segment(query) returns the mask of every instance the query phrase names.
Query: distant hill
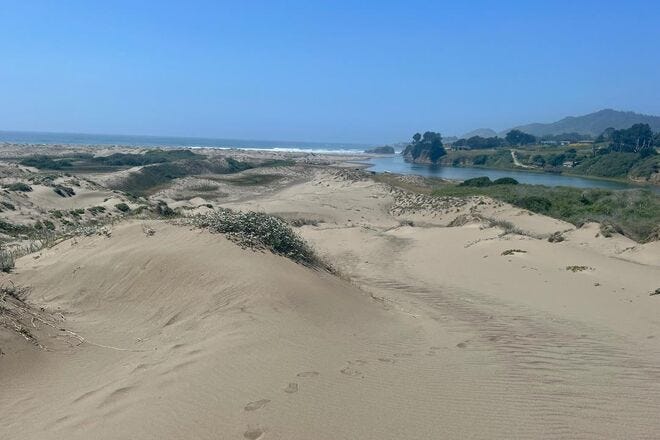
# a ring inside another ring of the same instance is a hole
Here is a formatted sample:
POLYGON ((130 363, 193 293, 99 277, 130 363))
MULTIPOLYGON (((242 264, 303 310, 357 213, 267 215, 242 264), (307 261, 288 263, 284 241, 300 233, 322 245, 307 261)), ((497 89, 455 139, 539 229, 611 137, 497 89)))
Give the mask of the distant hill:
POLYGON ((497 136, 497 133, 493 130, 489 128, 480 128, 471 131, 460 136, 460 138, 464 139, 468 139, 475 136, 479 136, 485 138, 497 136))
MULTIPOLYGON (((558 135, 568 133, 576 133, 594 136, 601 134, 604 130, 610 127, 617 129, 628 128, 634 124, 639 123, 645 123, 650 125, 651 129, 655 132, 660 132, 660 116, 654 116, 641 114, 633 112, 626 112, 609 109, 605 109, 593 113, 577 117, 571 116, 552 123, 535 123, 519 126, 514 128, 536 136, 553 135, 558 135)), ((510 129, 499 134, 504 136, 510 129)))

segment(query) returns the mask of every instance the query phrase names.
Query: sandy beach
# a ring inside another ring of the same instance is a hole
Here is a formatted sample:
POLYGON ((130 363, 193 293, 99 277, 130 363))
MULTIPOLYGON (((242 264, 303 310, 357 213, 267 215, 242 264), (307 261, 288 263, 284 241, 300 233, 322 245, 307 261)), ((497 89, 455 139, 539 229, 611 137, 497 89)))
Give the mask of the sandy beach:
MULTIPOLYGON (((604 238, 597 224, 576 226, 484 197, 439 198, 384 183, 342 158, 297 155, 295 164, 284 168, 252 169, 225 176, 189 176, 150 195, 189 216, 217 208, 263 212, 287 219, 332 270, 308 267, 269 252, 242 247, 224 237, 173 219, 129 218, 106 223, 104 233, 69 238, 18 259, 14 271, 0 275, 0 284, 21 299, 4 297, 16 320, 29 329, 29 336, 7 325, 0 327, 0 437, 28 439, 454 439, 548 439, 657 438, 660 431, 660 296, 649 295, 660 287, 660 242, 638 243, 619 234, 604 238), (548 236, 561 231, 564 241, 548 242, 548 236), (497 225, 514 224, 515 232, 497 225), (200 191, 201 183, 214 189, 200 191)), ((84 174, 74 196, 62 198, 37 185, 12 215, 17 222, 55 209, 135 203, 129 196, 106 186, 118 175, 84 174)))

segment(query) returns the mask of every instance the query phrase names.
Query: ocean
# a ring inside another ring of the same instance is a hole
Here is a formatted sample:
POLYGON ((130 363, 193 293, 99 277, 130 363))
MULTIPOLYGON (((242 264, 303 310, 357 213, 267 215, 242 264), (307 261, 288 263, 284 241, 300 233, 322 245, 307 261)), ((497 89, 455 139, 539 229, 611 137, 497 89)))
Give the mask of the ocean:
POLYGON ((134 135, 88 134, 10 131, 0 131, 0 142, 26 144, 57 145, 84 145, 117 146, 173 147, 210 148, 232 148, 266 150, 294 152, 308 152, 330 154, 360 153, 374 145, 362 144, 285 141, 246 140, 214 138, 180 137, 134 135))

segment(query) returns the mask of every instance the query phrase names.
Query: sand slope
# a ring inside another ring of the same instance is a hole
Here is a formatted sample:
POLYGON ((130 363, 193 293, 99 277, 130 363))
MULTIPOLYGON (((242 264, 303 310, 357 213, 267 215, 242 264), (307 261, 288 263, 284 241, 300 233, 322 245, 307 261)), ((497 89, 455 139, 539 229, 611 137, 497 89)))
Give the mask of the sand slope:
POLYGON ((422 197, 409 198, 367 179, 351 179, 343 173, 320 171, 309 181, 226 204, 236 209, 254 209, 321 221, 298 229, 340 272, 345 279, 297 265, 281 257, 242 249, 221 236, 160 222, 148 223, 157 233, 148 237, 139 221, 115 225, 110 238, 98 236, 71 240, 18 262, 16 273, 1 279, 32 287, 27 301, 59 320, 58 327, 33 329, 47 350, 39 349, 13 333, 0 328, 0 438, 43 439, 185 439, 435 439, 450 438, 545 439, 656 438, 660 428, 660 297, 648 295, 660 279, 658 246, 633 244, 621 237, 602 239, 591 224, 581 229, 488 200, 450 201, 428 210, 422 197), (505 219, 529 235, 504 234, 500 228, 488 227, 485 218, 505 219), (542 236, 564 229, 567 241, 549 244, 542 236), (446 227, 459 216, 470 219, 461 226, 446 227), (566 271, 568 265, 585 265, 584 271, 566 271))
MULTIPOLYGON (((409 432, 411 420, 428 432, 441 432, 440 427, 424 423, 434 410, 432 391, 440 388, 421 389, 405 355, 429 349, 410 317, 388 311, 368 296, 334 277, 298 266, 280 257, 243 250, 216 235, 163 224, 155 224, 156 234, 148 238, 138 223, 117 226, 110 238, 95 237, 60 244, 36 260, 30 257, 21 261, 14 282, 33 286, 30 301, 51 310, 60 309, 67 319, 60 325, 84 337, 89 342, 70 347, 56 330, 40 341, 52 351, 42 351, 16 338, 5 350, 0 362, 1 435, 25 438, 258 438, 262 430, 271 438, 339 438, 399 436, 409 432), (417 409, 420 391, 427 407, 420 414, 417 409)), ((430 357, 425 372, 432 373, 430 357)))
POLYGON ((487 423, 493 438, 654 438, 660 430, 660 422, 652 415, 660 409, 660 298, 648 294, 660 285, 660 254, 656 243, 641 245, 623 237, 606 238, 599 236, 597 224, 580 228, 483 198, 465 202, 452 201, 429 209, 420 195, 405 201, 386 187, 364 181, 357 182, 323 174, 314 181, 292 187, 276 196, 231 205, 236 208, 295 213, 308 211, 314 200, 322 203, 320 213, 332 207, 318 226, 305 226, 300 230, 339 270, 390 308, 415 316, 433 334, 440 328, 459 340, 453 346, 446 343, 444 356, 456 360, 455 347, 476 354, 490 371, 476 378, 470 373, 474 366, 463 363, 458 368, 464 373, 456 378, 444 373, 441 380, 454 380, 463 386, 462 391, 478 389, 495 407, 480 413, 482 419, 458 437, 486 438, 481 423, 487 423), (504 220, 530 235, 506 234, 480 219, 504 220), (544 237, 555 231, 565 231, 566 242, 549 243, 544 237), (474 218, 460 227, 446 227, 453 219, 474 218), (501 423, 509 425, 509 431, 497 431, 501 423), (585 266, 583 270, 567 270, 567 266, 585 266), (346 219, 346 212, 359 221, 346 219), (498 411, 502 417, 490 417, 498 411))

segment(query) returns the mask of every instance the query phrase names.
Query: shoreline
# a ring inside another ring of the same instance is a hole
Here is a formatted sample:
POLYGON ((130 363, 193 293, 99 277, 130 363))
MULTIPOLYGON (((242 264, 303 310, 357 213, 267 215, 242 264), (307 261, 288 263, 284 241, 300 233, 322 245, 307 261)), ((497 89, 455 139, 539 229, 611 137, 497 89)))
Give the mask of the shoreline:
MULTIPOLYGON (((660 183, 648 182, 640 182, 629 179, 615 178, 580 174, 567 172, 557 173, 552 173, 537 169, 514 167, 490 167, 479 165, 471 165, 467 166, 459 165, 449 165, 422 163, 417 163, 405 161, 408 164, 429 167, 465 169, 479 169, 505 172, 509 171, 548 176, 556 176, 560 178, 562 176, 579 178, 588 180, 617 183, 632 187, 630 189, 649 189, 655 192, 660 192, 660 183)), ((616 187, 611 190, 625 190, 626 188, 617 189, 616 187)), ((571 187, 571 185, 555 185, 558 186, 567 186, 571 187)), ((445 178, 448 180, 459 180, 457 179, 445 178)), ((538 184, 544 186, 548 185, 538 184)))

